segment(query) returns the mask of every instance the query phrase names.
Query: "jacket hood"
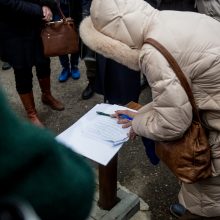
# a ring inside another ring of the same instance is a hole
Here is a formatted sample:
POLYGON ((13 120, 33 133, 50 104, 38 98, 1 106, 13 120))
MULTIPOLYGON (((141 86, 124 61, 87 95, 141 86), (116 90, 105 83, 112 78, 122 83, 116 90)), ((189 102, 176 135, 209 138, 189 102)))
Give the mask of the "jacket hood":
POLYGON ((143 0, 97 0, 93 0, 90 11, 91 14, 89 18, 84 19, 80 26, 80 34, 82 39, 86 45, 95 51, 105 56, 125 65, 134 70, 140 70, 138 62, 140 48, 142 47, 144 41, 144 37, 147 30, 147 24, 149 21, 148 17, 153 14, 156 10, 143 0))

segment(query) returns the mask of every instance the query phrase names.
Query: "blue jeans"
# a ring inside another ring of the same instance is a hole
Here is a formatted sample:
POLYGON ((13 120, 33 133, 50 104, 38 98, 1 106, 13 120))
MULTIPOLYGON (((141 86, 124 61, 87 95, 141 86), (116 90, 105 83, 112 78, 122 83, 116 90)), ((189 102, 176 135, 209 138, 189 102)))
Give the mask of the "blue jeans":
POLYGON ((69 68, 71 64, 71 69, 76 69, 78 68, 79 58, 79 54, 78 52, 70 55, 70 59, 69 60, 69 55, 65 55, 59 56, 59 59, 61 64, 63 68, 69 68))
POLYGON ((152 140, 148 138, 142 137, 142 141, 144 145, 146 154, 148 157, 150 161, 153 165, 157 165, 159 162, 160 161, 155 152, 155 142, 152 140))
MULTIPOLYGON (((63 68, 69 68, 71 65, 71 69, 73 69, 78 68, 79 58, 80 53, 79 52, 75 52, 77 53, 70 54, 70 59, 68 54, 66 55, 59 56, 59 59, 61 64, 63 68)), ((69 17, 69 6, 68 4, 66 5, 67 4, 62 4, 60 5, 63 12, 66 17, 69 17)), ((61 16, 58 14, 56 14, 55 13, 53 21, 57 21, 61 19, 61 16)))

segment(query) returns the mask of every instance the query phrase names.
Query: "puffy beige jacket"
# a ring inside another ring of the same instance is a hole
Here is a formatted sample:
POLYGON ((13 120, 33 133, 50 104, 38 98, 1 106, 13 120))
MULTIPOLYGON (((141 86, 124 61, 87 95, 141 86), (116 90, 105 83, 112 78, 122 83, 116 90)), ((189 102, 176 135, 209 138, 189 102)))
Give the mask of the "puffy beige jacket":
MULTIPOLYGON (((144 40, 148 38, 154 38, 166 47, 176 59, 186 76, 191 86, 198 108, 201 112, 204 124, 210 129, 210 142, 212 149, 212 160, 213 176, 218 176, 220 173, 220 39, 220 23, 208 16, 191 12, 161 11, 156 10, 143 0, 93 0, 91 8, 91 16, 85 19, 82 23, 80 29, 80 33, 83 40, 90 48, 133 69, 140 69, 146 76, 152 91, 152 95, 153 101, 141 109, 135 117, 132 123, 133 129, 138 135, 147 137, 158 141, 176 139, 182 136, 191 123, 192 117, 192 109, 186 94, 175 74, 163 56, 154 48, 150 45, 144 44, 144 40)), ((180 195, 180 202, 184 204, 192 213, 205 216, 220 216, 220 178, 218 182, 218 190, 216 193, 206 197, 207 203, 202 202, 200 199, 195 199, 189 204, 187 199, 193 197, 195 190, 182 190, 184 197, 180 195), (213 202, 215 206, 214 212, 213 209, 213 202), (194 209, 195 206, 200 208, 194 209)), ((206 193, 199 190, 199 194, 206 193)))

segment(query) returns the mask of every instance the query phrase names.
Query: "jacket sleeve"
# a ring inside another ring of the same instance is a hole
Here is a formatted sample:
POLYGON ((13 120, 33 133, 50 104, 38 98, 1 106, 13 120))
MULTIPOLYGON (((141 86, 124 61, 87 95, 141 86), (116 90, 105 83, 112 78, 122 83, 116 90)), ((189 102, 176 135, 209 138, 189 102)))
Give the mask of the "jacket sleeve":
MULTIPOLYGON (((9 11, 12 13, 16 13, 17 15, 22 14, 20 15, 25 15, 30 16, 42 18, 43 16, 42 8, 40 4, 37 4, 29 2, 17 0, 0 0, 0 4, 1 8, 3 7, 4 9, 9 11)), ((9 18, 10 17, 10 13, 8 13, 9 18)))
POLYGON ((192 108, 187 96, 178 79, 173 71, 170 67, 165 58, 155 49, 151 45, 146 45, 144 50, 142 50, 140 57, 140 62, 141 68, 143 72, 146 76, 149 84, 152 90, 152 95, 153 101, 149 104, 140 109, 138 113, 132 122, 133 129, 138 135, 146 137, 158 141, 173 140, 181 137, 190 125, 192 120, 192 108))

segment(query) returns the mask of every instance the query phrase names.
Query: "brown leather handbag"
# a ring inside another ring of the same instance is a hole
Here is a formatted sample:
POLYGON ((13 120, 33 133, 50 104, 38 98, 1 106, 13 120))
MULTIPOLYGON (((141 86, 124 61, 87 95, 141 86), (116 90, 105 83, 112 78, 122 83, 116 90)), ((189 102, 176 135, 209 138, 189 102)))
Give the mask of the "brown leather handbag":
POLYGON ((46 23, 41 33, 42 42, 43 42, 44 55, 48 57, 58 56, 67 54, 71 54, 76 52, 79 51, 79 36, 76 29, 74 22, 72 18, 66 18, 61 9, 59 0, 57 0, 57 6, 61 16, 62 16, 62 20, 56 21, 46 23))
POLYGON ((193 120, 191 125, 185 133, 182 138, 172 141, 160 142, 156 142, 156 154, 181 181, 187 183, 193 183, 211 176, 211 155, 210 148, 206 134, 205 130, 202 126, 200 118, 192 92, 186 78, 178 64, 174 58, 165 47, 155 40, 150 38, 144 42, 150 44, 163 54, 178 78, 187 95, 192 106, 193 112, 193 120))

